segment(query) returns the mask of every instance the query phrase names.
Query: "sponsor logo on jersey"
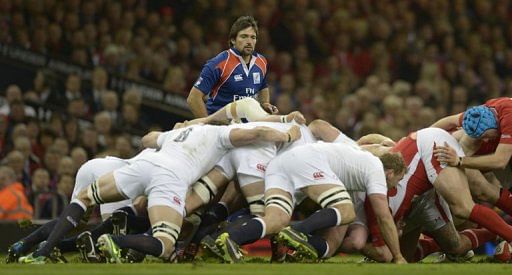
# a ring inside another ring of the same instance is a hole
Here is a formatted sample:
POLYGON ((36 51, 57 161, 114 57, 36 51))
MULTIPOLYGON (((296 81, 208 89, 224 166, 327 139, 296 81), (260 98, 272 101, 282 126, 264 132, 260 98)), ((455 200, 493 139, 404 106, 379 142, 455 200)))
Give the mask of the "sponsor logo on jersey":
POLYGON ((255 72, 254 74, 253 72, 253 78, 254 84, 259 84, 261 83, 260 74, 259 72, 255 72))
POLYGON ((233 95, 233 101, 241 100, 241 99, 250 97, 251 98, 255 98, 258 96, 256 95, 249 96, 233 95))
POLYGON ((325 178, 324 177, 324 173, 320 171, 318 172, 314 172, 313 174, 313 178, 316 180, 325 178))
POLYGON ((174 203, 178 205, 181 205, 181 200, 176 196, 174 196, 173 199, 174 203))
POLYGON ((503 134, 502 133, 501 138, 511 138, 512 136, 509 134, 503 134))
POLYGON ((256 166, 257 170, 262 171, 260 172, 265 172, 266 170, 266 166, 264 164, 258 163, 256 166))
POLYGON ((236 74, 238 75, 234 75, 234 78, 235 82, 238 82, 243 80, 242 74, 236 74))

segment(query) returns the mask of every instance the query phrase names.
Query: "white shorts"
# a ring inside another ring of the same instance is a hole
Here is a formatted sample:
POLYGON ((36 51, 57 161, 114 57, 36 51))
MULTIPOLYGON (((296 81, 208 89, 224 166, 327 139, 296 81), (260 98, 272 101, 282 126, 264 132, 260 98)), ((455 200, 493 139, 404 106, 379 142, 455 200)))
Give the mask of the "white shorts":
MULTIPOLYGON (((124 166, 128 163, 126 160, 114 157, 107 157, 105 158, 99 158, 90 160, 83 164, 78 171, 76 176, 74 189, 72 194, 72 198, 71 202, 76 201, 78 196, 79 192, 86 188, 94 182, 101 176, 111 172, 124 166)), ((110 214, 114 211, 120 208, 127 206, 133 207, 131 199, 120 201, 118 202, 108 203, 100 205, 100 211, 102 215, 106 214, 110 214)))
POLYGON ((256 182, 263 181, 265 176, 265 172, 268 164, 276 155, 276 146, 269 146, 257 147, 252 146, 248 147, 242 147, 233 149, 220 160, 216 165, 220 170, 228 179, 232 179, 237 174, 239 185, 242 187, 256 182))
POLYGON ((148 208, 158 205, 168 206, 176 210, 183 215, 184 213, 184 205, 189 183, 179 178, 170 171, 161 167, 144 160, 137 160, 132 163, 114 171, 114 176, 117 188, 121 194, 128 198, 133 199, 141 195, 146 195, 148 198, 148 208))
POLYGON ((417 136, 416 140, 418 151, 425 169, 428 179, 430 183, 434 183, 440 171, 448 165, 445 163, 441 163, 437 161, 434 155, 433 150, 436 145, 444 145, 445 142, 456 151, 458 156, 463 156, 465 155, 460 145, 454 137, 444 130, 437 128, 427 128, 421 130, 417 132, 417 136))
POLYGON ((265 176, 265 190, 276 188, 283 190, 289 193, 293 196, 296 191, 308 186, 326 184, 331 184, 338 185, 345 188, 344 184, 340 180, 331 169, 325 156, 321 154, 313 152, 306 147, 298 147, 293 150, 288 151, 278 156, 269 163, 265 176))
POLYGON ((405 234, 419 227, 423 227, 423 230, 427 232, 432 232, 441 228, 447 224, 453 222, 450 210, 448 205, 444 199, 433 189, 414 199, 411 207, 411 211, 404 220, 405 225, 403 230, 405 234))

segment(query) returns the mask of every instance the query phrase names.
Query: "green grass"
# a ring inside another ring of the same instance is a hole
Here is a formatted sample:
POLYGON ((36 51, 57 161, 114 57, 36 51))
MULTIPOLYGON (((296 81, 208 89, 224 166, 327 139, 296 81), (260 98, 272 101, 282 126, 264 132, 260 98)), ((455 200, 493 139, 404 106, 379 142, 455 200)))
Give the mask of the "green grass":
POLYGON ((440 275, 451 274, 463 275, 472 274, 484 275, 507 274, 512 273, 512 266, 508 264, 481 263, 486 259, 478 258, 473 263, 455 264, 434 264, 430 263, 414 264, 399 266, 391 264, 361 264, 357 263, 362 257, 350 256, 352 257, 337 257, 321 264, 270 264, 259 258, 249 260, 250 263, 234 265, 211 263, 183 264, 165 264, 153 262, 148 262, 140 264, 126 264, 122 265, 106 264, 81 264, 77 263, 63 264, 52 264, 35 266, 14 264, 12 265, 0 264, 0 274, 70 274, 74 275, 87 274, 116 274, 129 275, 134 274, 138 275, 147 274, 189 274, 193 275, 212 274, 252 274, 277 274, 281 275, 290 274, 294 275, 305 274, 311 275, 322 274, 341 274, 345 275, 362 274, 377 275, 392 274, 408 274, 412 275, 427 274, 436 274, 440 275))

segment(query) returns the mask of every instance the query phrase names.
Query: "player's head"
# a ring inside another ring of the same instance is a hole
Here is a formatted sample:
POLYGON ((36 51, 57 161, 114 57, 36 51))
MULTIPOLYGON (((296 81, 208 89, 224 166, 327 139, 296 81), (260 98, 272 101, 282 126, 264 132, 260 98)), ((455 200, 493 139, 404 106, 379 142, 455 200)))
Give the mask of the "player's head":
POLYGON ((388 188, 394 188, 403 177, 407 170, 407 166, 403 157, 400 152, 389 152, 382 154, 379 158, 383 165, 386 176, 386 180, 388 188))
POLYGON ((463 115, 462 127, 467 135, 473 138, 480 138, 487 130, 494 129, 498 129, 497 119, 493 111, 488 107, 482 105, 478 106, 472 107, 466 110, 463 115))
POLYGON ((258 26, 256 20, 251 16, 241 16, 235 21, 231 27, 229 35, 229 46, 234 47, 244 55, 251 55, 254 51, 258 34, 258 26))

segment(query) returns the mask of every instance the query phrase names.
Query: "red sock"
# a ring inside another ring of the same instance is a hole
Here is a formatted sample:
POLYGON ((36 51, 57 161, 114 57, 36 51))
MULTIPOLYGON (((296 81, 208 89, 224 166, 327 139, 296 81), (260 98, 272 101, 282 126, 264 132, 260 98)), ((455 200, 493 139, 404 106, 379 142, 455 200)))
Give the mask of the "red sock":
POLYGON ((474 249, 480 246, 489 241, 497 239, 496 238, 496 234, 493 233, 486 229, 467 229, 459 233, 466 236, 471 241, 472 245, 472 249, 474 249))
POLYGON ((471 212, 469 219, 503 238, 508 242, 512 242, 512 227, 507 224, 496 212, 488 208, 476 203, 471 212))
POLYGON ((509 190, 502 188, 500 190, 500 196, 495 205, 497 207, 505 212, 510 215, 512 215, 512 194, 509 190))
POLYGON ((415 253, 414 260, 416 262, 421 260, 425 257, 432 253, 436 252, 441 251, 440 247, 439 246, 434 239, 430 238, 425 238, 419 240, 417 248, 415 253))

